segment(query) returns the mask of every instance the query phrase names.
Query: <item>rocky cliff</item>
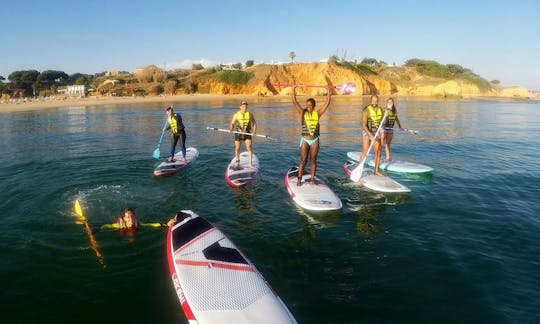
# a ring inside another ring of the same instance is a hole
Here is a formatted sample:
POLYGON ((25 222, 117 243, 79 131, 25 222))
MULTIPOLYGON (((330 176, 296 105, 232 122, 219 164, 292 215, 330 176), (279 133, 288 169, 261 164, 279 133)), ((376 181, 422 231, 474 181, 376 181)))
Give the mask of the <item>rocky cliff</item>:
MULTIPOLYGON (((530 98, 531 96, 528 90, 522 87, 503 88, 493 85, 480 89, 478 85, 466 80, 433 78, 420 74, 413 69, 405 67, 388 67, 381 69, 376 73, 364 75, 350 69, 329 63, 294 63, 281 65, 256 65, 243 70, 252 76, 247 83, 242 85, 231 85, 221 81, 216 77, 211 75, 200 80, 198 86, 199 92, 215 94, 250 94, 260 96, 283 95, 289 95, 292 88, 288 87, 273 86, 277 84, 322 85, 336 85, 351 82, 356 83, 356 91, 350 95, 358 96, 374 94, 387 95, 402 95, 452 97, 490 96, 518 98, 530 98)), ((308 95, 316 96, 326 94, 326 89, 313 87, 299 88, 298 91, 308 95)), ((337 95, 342 93, 336 90, 337 95)))

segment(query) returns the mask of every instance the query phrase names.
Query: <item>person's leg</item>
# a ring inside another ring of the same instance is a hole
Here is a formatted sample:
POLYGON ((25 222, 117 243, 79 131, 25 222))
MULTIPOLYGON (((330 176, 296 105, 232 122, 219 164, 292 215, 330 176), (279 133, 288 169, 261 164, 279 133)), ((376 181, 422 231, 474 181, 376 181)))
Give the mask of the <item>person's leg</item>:
POLYGON ((180 132, 179 141, 182 151, 182 155, 185 161, 186 157, 186 147, 185 143, 186 139, 186 133, 184 129, 183 128, 180 132))
POLYGON ((365 135, 363 135, 362 138, 362 152, 359 158, 359 159, 358 163, 362 163, 363 160, 366 156, 370 143, 370 141, 369 136, 365 135))
POLYGON ((386 161, 390 161, 391 159, 390 150, 391 152, 390 148, 393 137, 393 133, 391 132, 386 134, 385 135, 385 141, 382 143, 385 143, 385 147, 386 161))
POLYGON ((317 159, 319 148, 319 140, 316 141, 311 144, 311 145, 309 150, 311 163, 310 168, 311 180, 311 184, 314 185, 316 184, 315 179, 316 172, 317 166, 317 159))
POLYGON ((305 141, 301 139, 301 142, 299 150, 300 152, 300 161, 298 169, 298 181, 297 185, 300 186, 303 173, 307 160, 310 149, 310 147, 305 141))
POLYGON ((235 140, 235 157, 236 165, 238 168, 239 164, 239 157, 240 153, 241 141, 239 140, 235 140))
POLYGON ((175 150, 177 143, 179 139, 179 135, 177 134, 173 135, 172 136, 171 148, 169 161, 172 162, 174 161, 175 150))
POLYGON ((381 142, 380 138, 376 138, 373 146, 375 157, 375 164, 374 173, 379 176, 382 175, 379 170, 379 167, 381 159, 381 142))
POLYGON ((251 138, 245 140, 246 150, 247 148, 249 159, 249 167, 253 167, 252 162, 252 142, 251 138))

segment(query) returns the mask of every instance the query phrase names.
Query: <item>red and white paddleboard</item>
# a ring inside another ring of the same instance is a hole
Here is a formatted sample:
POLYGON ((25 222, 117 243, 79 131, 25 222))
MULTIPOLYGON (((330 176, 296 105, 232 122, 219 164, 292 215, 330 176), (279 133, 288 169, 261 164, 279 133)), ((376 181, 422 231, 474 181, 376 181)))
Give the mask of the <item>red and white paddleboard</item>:
POLYGON ((228 185, 234 188, 242 187, 255 181, 258 176, 260 172, 260 166, 258 158, 255 154, 252 154, 252 167, 249 166, 249 157, 248 152, 242 152, 239 156, 239 162, 237 166, 235 157, 232 159, 227 168, 225 174, 225 178, 228 185))
POLYGON ((198 150, 194 147, 190 147, 186 149, 186 156, 185 160, 183 159, 182 152, 177 152, 174 157, 175 161, 173 162, 163 162, 158 165, 154 170, 153 175, 157 177, 169 175, 174 174, 180 171, 189 165, 198 158, 199 154, 198 150))
POLYGON ((304 170, 301 180, 300 186, 298 186, 298 167, 292 167, 287 172, 284 179, 284 183, 290 196, 297 205, 308 211, 331 211, 340 210, 342 207, 342 203, 338 196, 321 180, 315 176, 316 185, 311 185, 311 175, 304 170))
POLYGON ((169 228, 166 242, 168 262, 172 280, 183 310, 189 323, 296 323, 295 319, 282 301, 275 293, 255 267, 222 232, 207 221, 190 210, 183 210, 177 214, 177 223, 169 228))

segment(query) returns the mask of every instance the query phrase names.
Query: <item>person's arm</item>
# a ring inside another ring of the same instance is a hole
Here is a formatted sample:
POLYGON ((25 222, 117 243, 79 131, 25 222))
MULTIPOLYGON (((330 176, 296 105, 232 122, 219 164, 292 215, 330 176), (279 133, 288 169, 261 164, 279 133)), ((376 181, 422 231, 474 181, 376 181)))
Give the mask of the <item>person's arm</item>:
POLYGON ((234 130, 234 126, 236 121, 236 114, 237 113, 233 114, 233 116, 230 122, 229 129, 230 133, 231 132, 234 130))
POLYGON ((364 109, 362 113, 362 128, 372 141, 374 140, 374 136, 371 134, 371 130, 368 129, 367 125, 369 112, 367 108, 364 108, 364 109))
POLYGON ((295 108, 299 114, 302 114, 303 110, 303 109, 299 103, 296 96, 296 85, 294 85, 291 87, 292 91, 292 98, 293 104, 295 108))
POLYGON ((104 224, 100 226, 100 229, 112 230, 116 230, 120 228, 118 223, 114 223, 110 224, 104 224))
POLYGON ((327 110, 330 104, 331 100, 331 89, 328 89, 327 97, 326 101, 322 107, 318 110, 318 114, 320 118, 327 110))
POLYGON ((396 122, 400 130, 403 130, 403 127, 402 127, 397 114, 397 109, 395 110, 396 118, 396 122))
POLYGON ((256 135, 257 124, 255 118, 253 114, 250 114, 250 117, 252 125, 252 134, 255 135, 256 135))

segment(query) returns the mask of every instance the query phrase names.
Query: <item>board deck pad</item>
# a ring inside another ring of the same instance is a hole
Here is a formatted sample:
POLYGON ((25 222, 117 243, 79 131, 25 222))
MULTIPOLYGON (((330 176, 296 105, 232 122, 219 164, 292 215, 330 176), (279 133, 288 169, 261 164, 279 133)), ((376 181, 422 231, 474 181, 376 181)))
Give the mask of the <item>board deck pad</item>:
MULTIPOLYGON (((359 182, 366 187, 374 191, 388 193, 406 193, 410 192, 410 189, 391 178, 387 176, 383 175, 379 176, 375 175, 372 170, 368 170, 364 169, 361 176, 359 182)), ((346 162, 344 165, 344 171, 349 178, 352 172, 359 164, 355 162, 346 162)))
POLYGON ((190 147, 186 149, 186 159, 184 160, 181 152, 177 152, 174 157, 175 161, 173 162, 161 162, 155 169, 153 173, 157 177, 161 176, 170 175, 178 172, 183 169, 189 165, 198 158, 199 154, 198 150, 194 147, 190 147))
POLYGON ((184 210, 177 214, 177 223, 170 227, 167 236, 167 256, 172 280, 182 308, 187 318, 190 323, 296 323, 295 319, 285 305, 254 266, 230 240, 216 227, 192 211, 184 210))
MULTIPOLYGON (((424 165, 406 161, 392 159, 389 161, 385 161, 381 159, 381 163, 379 165, 380 170, 397 173, 407 173, 411 174, 428 173, 434 171, 431 167, 424 165)), ((361 152, 347 152, 347 158, 352 161, 358 162, 361 152)), ((366 163, 369 167, 373 168, 375 165, 374 159, 366 159, 366 163)))
POLYGON ((260 165, 258 157, 254 154, 252 154, 252 167, 249 166, 249 157, 248 152, 242 152, 239 156, 239 163, 237 167, 236 163, 236 159, 234 157, 228 165, 225 174, 225 178, 228 185, 234 188, 239 188, 251 183, 256 180, 259 175, 260 171, 260 165))
POLYGON ((342 203, 338 196, 321 180, 317 177, 315 177, 316 185, 311 185, 311 175, 304 170, 301 180, 301 186, 297 186, 298 180, 298 167, 291 167, 287 172, 284 180, 288 193, 295 203, 304 209, 310 211, 332 211, 342 209, 342 203))

